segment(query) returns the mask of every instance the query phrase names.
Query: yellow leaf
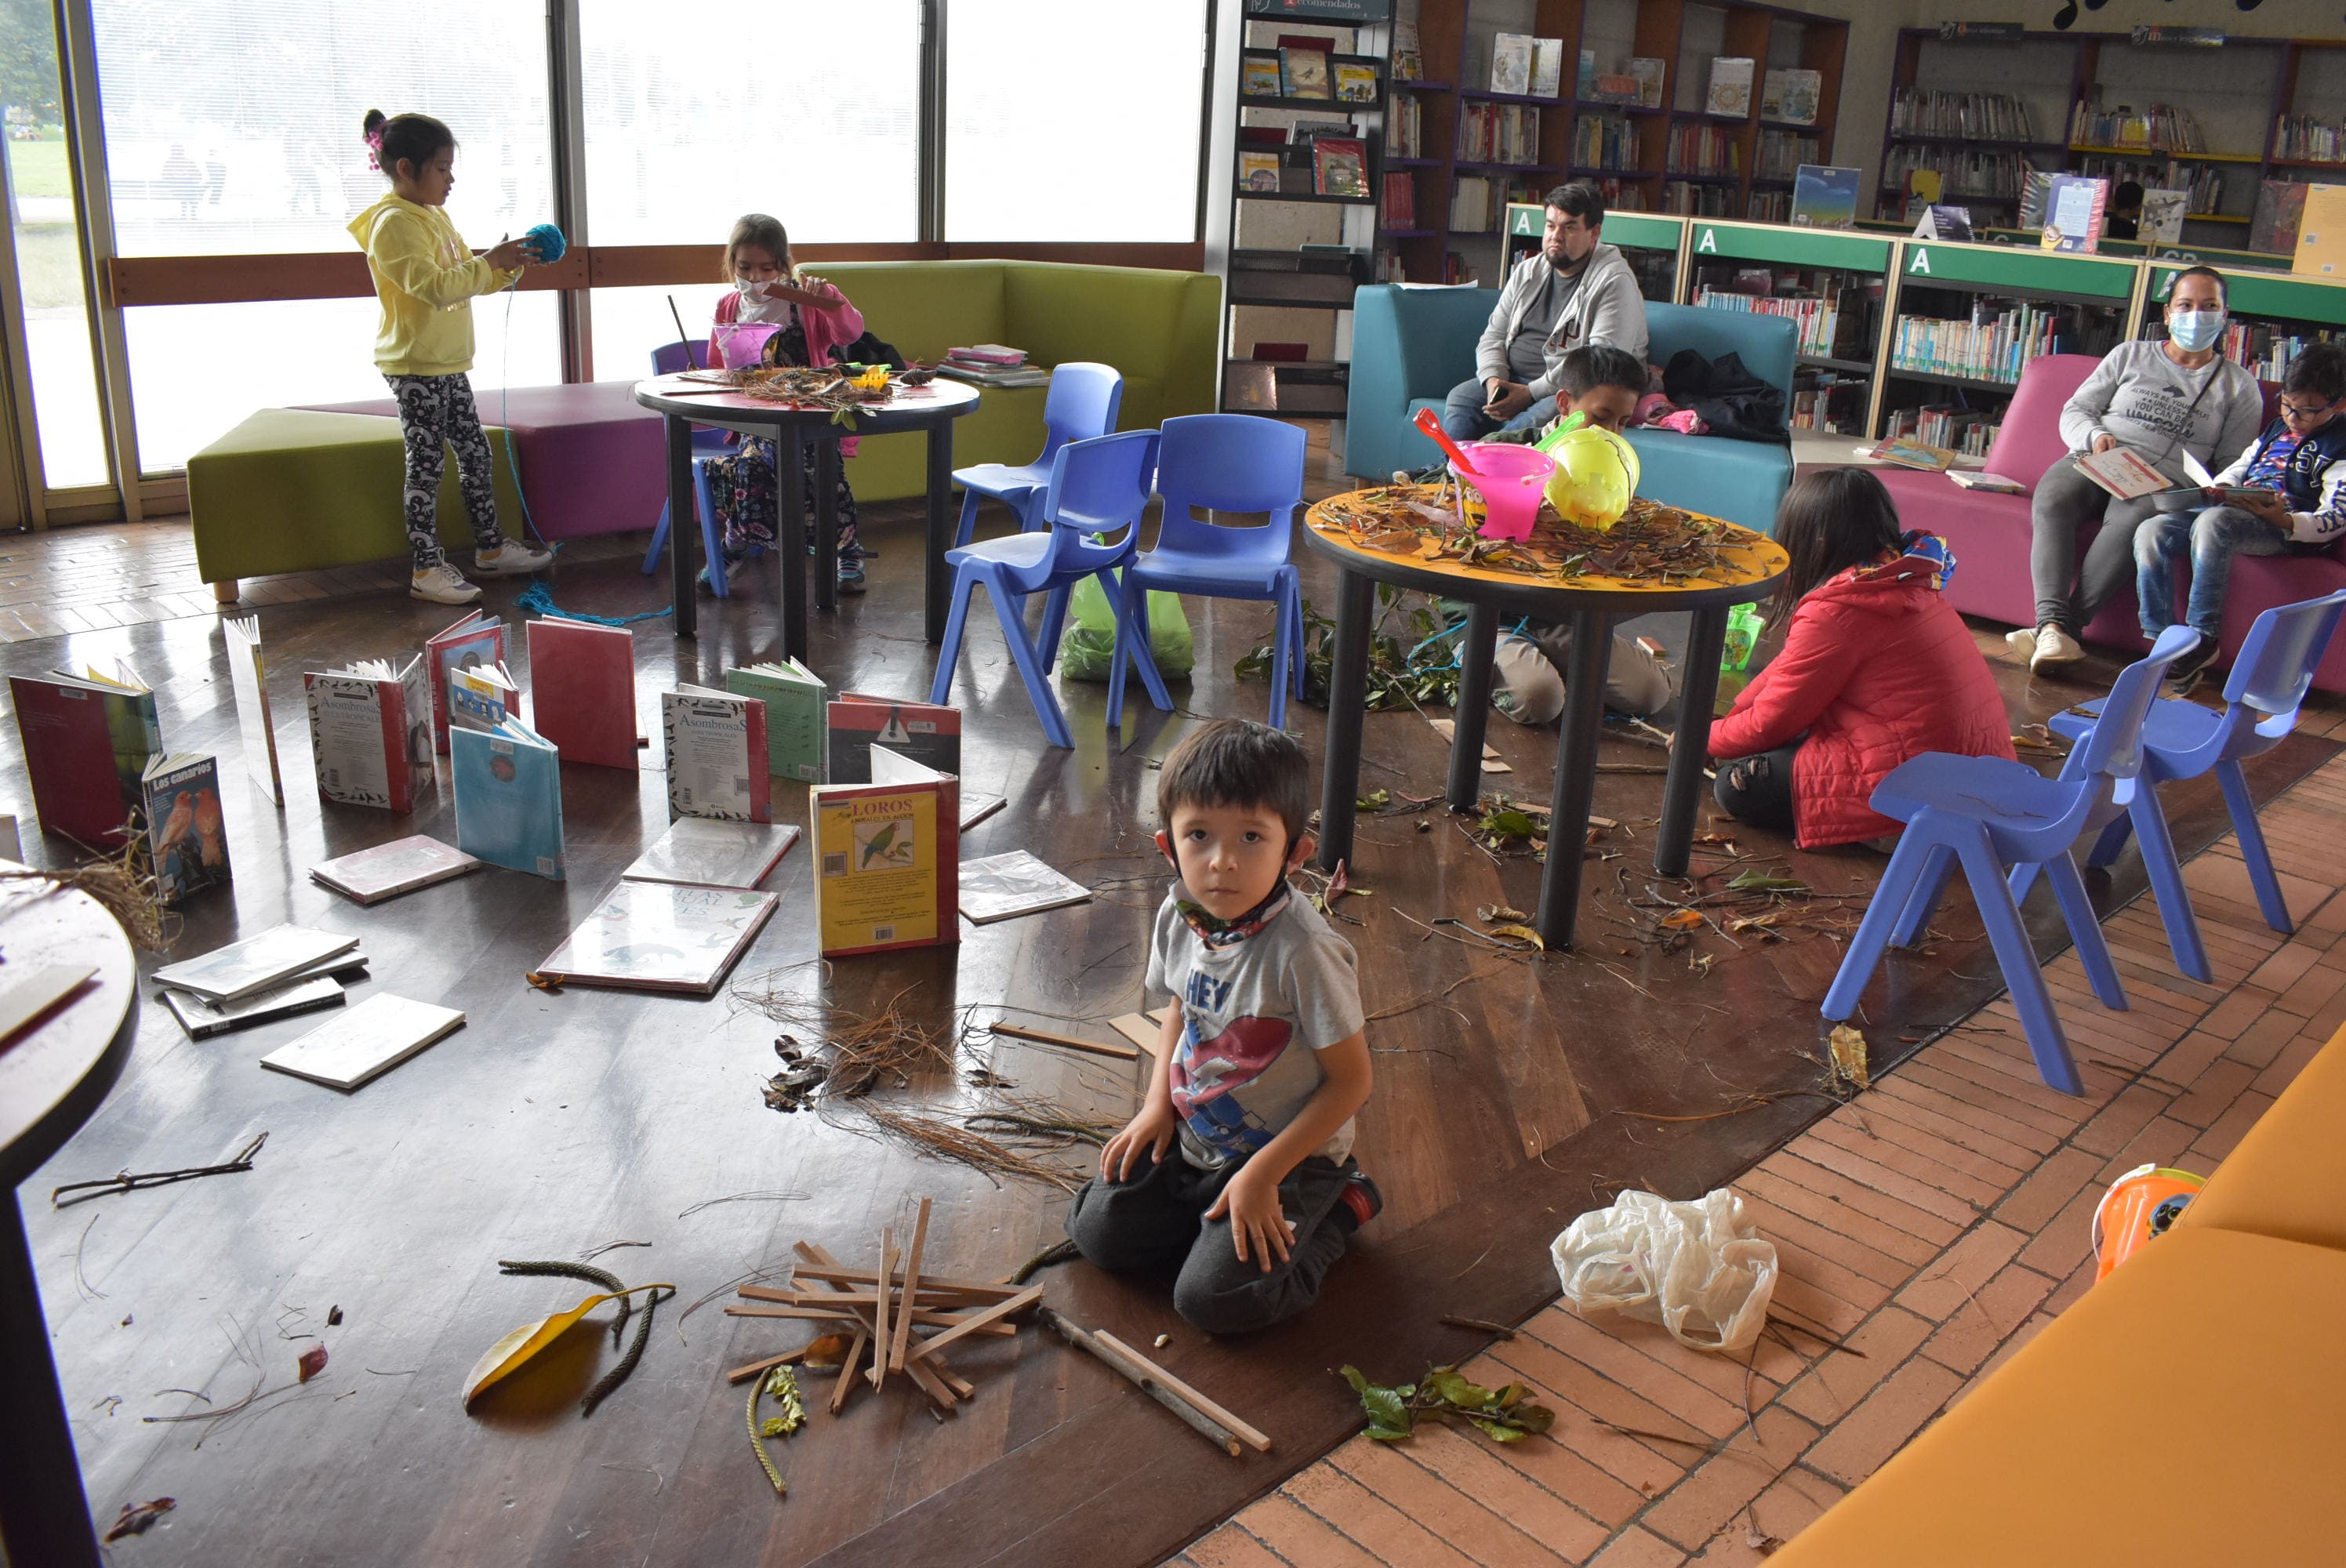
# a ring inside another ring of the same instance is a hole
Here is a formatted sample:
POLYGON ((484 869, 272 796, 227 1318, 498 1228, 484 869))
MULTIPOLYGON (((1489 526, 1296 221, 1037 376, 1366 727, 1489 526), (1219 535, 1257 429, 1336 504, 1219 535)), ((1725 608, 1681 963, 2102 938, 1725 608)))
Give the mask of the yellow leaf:
POLYGON ((1494 937, 1509 938, 1529 943, 1532 947, 1545 952, 1545 942, 1537 932, 1527 926, 1516 924, 1504 924, 1493 927, 1489 934, 1494 937))
POLYGON ((847 1335, 831 1334, 820 1337, 807 1346, 801 1358, 801 1364, 811 1369, 831 1369, 842 1366, 852 1342, 847 1335))
POLYGON ((1830 1033, 1831 1065, 1834 1075, 1862 1091, 1869 1087, 1866 1041, 1860 1031, 1844 1023, 1836 1025, 1830 1033))
POLYGON ((500 1339, 474 1365, 465 1381, 463 1398, 468 1405, 482 1390, 507 1376, 558 1339, 563 1333, 597 1306, 639 1291, 674 1288, 667 1284, 638 1286, 625 1291, 592 1295, 573 1308, 518 1328, 500 1339))
POLYGON ((1690 909, 1681 909, 1662 919, 1659 923, 1665 929, 1676 931, 1688 931, 1701 928, 1705 923, 1703 916, 1697 911, 1690 909))
POLYGON ((1504 922, 1522 923, 1531 918, 1524 912, 1507 905, 1479 906, 1477 911, 1478 918, 1486 923, 1504 922))

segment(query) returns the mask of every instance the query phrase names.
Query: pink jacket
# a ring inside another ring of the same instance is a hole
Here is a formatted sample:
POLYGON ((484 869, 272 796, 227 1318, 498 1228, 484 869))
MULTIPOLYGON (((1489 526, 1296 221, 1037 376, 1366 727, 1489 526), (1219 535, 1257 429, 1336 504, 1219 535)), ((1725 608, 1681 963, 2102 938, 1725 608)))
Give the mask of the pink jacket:
MULTIPOLYGON (((851 344, 863 333, 865 324, 861 314, 835 286, 818 280, 816 287, 829 290, 836 302, 829 306, 800 305, 799 316, 806 338, 811 365, 821 366, 831 363, 831 350, 851 344)), ((719 327, 737 321, 742 295, 730 290, 717 303, 713 320, 719 327)), ((707 348, 706 363, 714 367, 723 363, 714 330, 707 348)), ((853 436, 842 439, 839 446, 842 459, 856 456, 859 443, 853 436)))

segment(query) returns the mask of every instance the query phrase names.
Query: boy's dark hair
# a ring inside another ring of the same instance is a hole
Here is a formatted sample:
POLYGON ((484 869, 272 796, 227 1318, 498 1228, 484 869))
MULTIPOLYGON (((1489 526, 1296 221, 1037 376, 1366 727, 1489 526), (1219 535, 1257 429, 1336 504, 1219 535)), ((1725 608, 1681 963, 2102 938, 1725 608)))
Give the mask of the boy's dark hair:
POLYGON ((1783 626, 1801 597, 1836 574, 1902 545, 1902 528, 1890 494, 1872 472, 1845 466, 1812 473, 1795 481, 1780 504, 1773 537, 1790 557, 1788 570, 1772 604, 1770 620, 1783 626))
POLYGON ((2332 403, 2346 397, 2346 350, 2334 342, 2321 341, 2309 346, 2297 356, 2286 375, 2282 390, 2290 393, 2312 393, 2332 403))
POLYGON ((739 247, 747 244, 766 250, 786 274, 790 270, 790 256, 786 229, 779 219, 766 214, 754 212, 743 215, 732 228, 720 261, 720 279, 729 283, 734 280, 734 259, 739 247))
POLYGON ((1560 383, 1567 395, 1576 400, 1600 387, 1615 387, 1642 397, 1647 389, 1648 380, 1646 365, 1636 356, 1611 344, 1593 343, 1576 348, 1564 355, 1559 367, 1560 383))
POLYGON ((1227 718, 1211 721, 1184 736, 1162 763, 1157 792, 1158 815, 1169 833, 1174 811, 1182 806, 1267 808, 1279 816, 1287 830, 1290 850, 1309 828, 1309 763, 1300 743, 1282 730, 1249 720, 1227 718))
POLYGON ((2217 289, 2220 302, 2229 308, 2229 283, 2220 272, 2204 265, 2188 268, 2177 272, 2169 281, 2167 295, 2168 301, 2172 302, 2176 287, 2188 278, 2197 277, 2209 280, 2217 289))
POLYGON ((1605 216, 1605 204, 1601 191, 1593 182, 1583 179, 1571 181, 1550 189, 1544 199, 1544 206, 1560 210, 1578 219, 1591 229, 1601 226, 1605 216))
POLYGON ((458 145, 450 128, 437 118, 423 114, 405 113, 387 117, 379 110, 370 109, 362 120, 362 136, 371 141, 378 136, 377 160, 382 172, 388 177, 395 175, 398 163, 403 160, 411 165, 411 178, 420 175, 428 162, 441 151, 458 145))
POLYGON ((2128 180, 2118 183, 2113 193, 2110 204, 2112 210, 2125 212, 2133 211, 2143 204, 2145 197, 2144 188, 2137 181, 2128 180))

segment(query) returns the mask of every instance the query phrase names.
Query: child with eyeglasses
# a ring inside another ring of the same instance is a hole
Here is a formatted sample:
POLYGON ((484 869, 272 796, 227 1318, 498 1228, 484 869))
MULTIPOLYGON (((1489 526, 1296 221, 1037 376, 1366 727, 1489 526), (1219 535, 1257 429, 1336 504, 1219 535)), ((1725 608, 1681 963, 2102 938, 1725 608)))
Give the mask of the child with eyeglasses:
POLYGON ((2278 416, 2203 493, 2213 504, 2197 513, 2162 514, 2137 535, 2137 596, 2142 628, 2151 639, 2175 622, 2175 564, 2189 557, 2190 581, 2184 620, 2203 640, 2169 668, 2169 691, 2178 696, 2188 692, 2217 657, 2223 603, 2232 560, 2237 555, 2310 555, 2327 551, 2346 530, 2346 349, 2323 341, 2301 351, 2286 375, 2278 416))

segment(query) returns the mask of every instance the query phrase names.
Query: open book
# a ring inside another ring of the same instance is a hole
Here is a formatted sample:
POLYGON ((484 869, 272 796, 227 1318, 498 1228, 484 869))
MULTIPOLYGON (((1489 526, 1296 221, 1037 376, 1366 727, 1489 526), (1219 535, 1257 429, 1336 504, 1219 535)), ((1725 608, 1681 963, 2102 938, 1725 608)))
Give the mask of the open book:
POLYGON ((2134 499, 2160 491, 2178 487, 2175 482, 2129 448, 2119 444, 2104 453, 2078 454, 2074 460, 2076 469, 2101 487, 2120 499, 2134 499))

